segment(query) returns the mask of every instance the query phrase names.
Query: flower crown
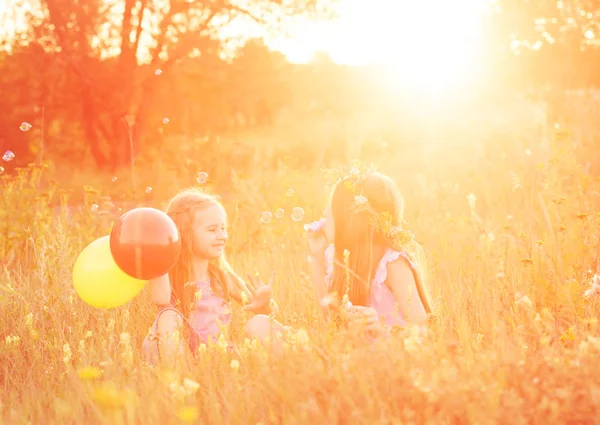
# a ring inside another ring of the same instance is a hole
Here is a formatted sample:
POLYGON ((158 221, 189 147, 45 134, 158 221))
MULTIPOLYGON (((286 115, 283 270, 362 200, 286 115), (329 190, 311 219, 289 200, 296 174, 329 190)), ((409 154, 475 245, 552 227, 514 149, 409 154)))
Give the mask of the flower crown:
POLYGON ((355 194, 351 207, 351 211, 355 214, 366 212, 368 214, 369 224, 395 248, 402 248, 414 241, 412 232, 403 229, 398 225, 394 225, 394 218, 390 212, 379 212, 374 209, 369 200, 363 193, 364 182, 367 177, 376 171, 373 166, 368 167, 358 162, 354 162, 350 167, 346 166, 335 169, 326 170, 330 177, 334 177, 336 182, 340 180, 346 189, 355 194))

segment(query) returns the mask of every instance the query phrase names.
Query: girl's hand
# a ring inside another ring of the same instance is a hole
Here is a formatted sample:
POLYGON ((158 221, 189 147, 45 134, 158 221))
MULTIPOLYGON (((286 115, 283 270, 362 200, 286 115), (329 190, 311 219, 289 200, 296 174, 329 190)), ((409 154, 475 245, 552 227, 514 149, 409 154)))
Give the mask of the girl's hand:
POLYGON ((306 226, 310 255, 316 257, 323 257, 326 250, 329 245, 323 226, 325 221, 323 218, 322 220, 312 223, 306 226))
POLYGON ((347 311, 348 326, 355 332, 368 335, 373 338, 377 338, 383 334, 383 328, 380 320, 379 315, 375 309, 371 307, 357 306, 350 306, 347 311))
POLYGON ((267 286, 263 283, 257 272, 255 278, 248 273, 248 281, 247 286, 253 296, 252 301, 243 308, 247 311, 250 311, 256 314, 268 314, 273 310, 276 305, 272 299, 272 286, 275 276, 275 272, 273 272, 267 286))

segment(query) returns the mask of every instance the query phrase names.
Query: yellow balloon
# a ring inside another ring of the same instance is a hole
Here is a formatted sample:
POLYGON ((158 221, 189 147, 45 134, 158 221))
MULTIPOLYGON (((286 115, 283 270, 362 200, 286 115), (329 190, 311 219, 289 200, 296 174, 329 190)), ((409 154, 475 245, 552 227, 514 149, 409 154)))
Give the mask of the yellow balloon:
POLYGON ((108 309, 120 306, 131 300, 141 292, 147 281, 135 279, 122 271, 117 265, 112 256, 110 248, 110 236, 104 236, 89 244, 80 254, 76 260, 73 269, 73 282, 75 290, 81 299, 92 307, 108 309))

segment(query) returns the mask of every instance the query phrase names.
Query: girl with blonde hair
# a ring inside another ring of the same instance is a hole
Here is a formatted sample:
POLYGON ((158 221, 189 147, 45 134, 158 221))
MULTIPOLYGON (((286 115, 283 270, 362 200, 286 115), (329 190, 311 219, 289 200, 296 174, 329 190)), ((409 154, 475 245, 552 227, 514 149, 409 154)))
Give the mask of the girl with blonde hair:
POLYGON ((175 223, 181 239, 181 252, 176 263, 169 273, 150 282, 151 299, 161 309, 143 343, 143 349, 148 361, 154 363, 168 358, 171 362, 177 355, 185 352, 185 341, 193 354, 201 344, 216 340, 231 322, 231 300, 244 306, 245 310, 257 314, 246 323, 246 331, 250 336, 266 339, 274 332, 283 332, 285 328, 279 323, 270 319, 268 315, 276 312, 278 307, 271 297, 273 276, 267 286, 257 277, 250 276, 247 283, 242 280, 227 261, 224 251, 228 240, 227 217, 225 210, 218 198, 197 189, 187 189, 176 195, 169 203, 167 213, 175 223))

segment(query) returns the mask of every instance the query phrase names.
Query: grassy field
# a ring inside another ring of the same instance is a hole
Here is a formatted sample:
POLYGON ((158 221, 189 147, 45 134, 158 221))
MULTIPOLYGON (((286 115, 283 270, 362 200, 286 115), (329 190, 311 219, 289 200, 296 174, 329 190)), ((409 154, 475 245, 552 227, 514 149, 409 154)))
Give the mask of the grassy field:
MULTIPOLYGON (((115 217, 135 204, 162 207, 177 189, 197 184, 196 176, 203 168, 180 165, 178 158, 137 165, 137 200, 131 193, 127 169, 117 176, 82 173, 74 175, 34 165, 0 179, 0 423, 12 424, 270 424, 343 423, 362 424, 555 423, 578 424, 600 423, 600 369, 599 299, 582 297, 596 266, 600 235, 600 181, 590 173, 570 132, 559 129, 548 133, 547 141, 516 127, 501 135, 483 127, 475 135, 440 133, 422 145, 388 137, 368 158, 397 180, 407 203, 406 220, 429 255, 429 281, 437 316, 430 338, 423 341, 408 333, 371 347, 354 346, 342 335, 329 332, 317 319, 302 224, 318 217, 327 200, 324 173, 317 167, 267 166, 259 154, 243 175, 229 175, 225 185, 211 171, 205 188, 222 194, 232 225, 229 255, 238 271, 279 272, 274 294, 281 308, 279 320, 300 330, 286 344, 285 354, 274 357, 239 333, 245 315, 236 310, 231 337, 240 345, 240 355, 228 354, 220 344, 208 348, 197 362, 174 370, 151 369, 141 361, 140 345, 156 313, 145 291, 128 305, 111 311, 95 310, 79 300, 72 287, 71 267, 82 248, 96 238, 109 233, 115 217), (295 206, 305 210, 304 221, 294 221, 289 214, 295 206), (264 210, 274 213, 269 224, 259 222, 264 210), (282 219, 274 215, 278 208, 285 210, 282 219)), ((274 129, 260 137, 264 146, 287 137, 286 129, 274 129)), ((323 134, 312 134, 313 147, 325 140, 323 134)))

